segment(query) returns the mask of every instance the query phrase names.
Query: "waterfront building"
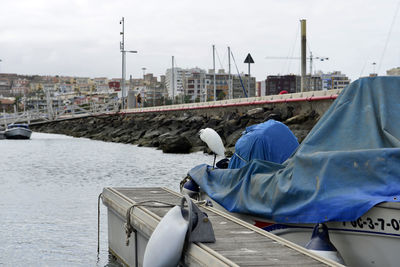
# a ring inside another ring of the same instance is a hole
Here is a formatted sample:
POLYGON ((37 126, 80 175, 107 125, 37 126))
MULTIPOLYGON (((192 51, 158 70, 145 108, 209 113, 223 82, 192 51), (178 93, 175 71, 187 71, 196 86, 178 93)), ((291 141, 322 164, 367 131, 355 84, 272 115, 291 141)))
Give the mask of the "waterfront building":
POLYGON ((318 72, 315 74, 320 77, 321 77, 322 83, 322 90, 343 89, 348 85, 350 84, 351 80, 344 74, 343 74, 339 71, 335 71, 324 74, 326 73, 318 72))
POLYGON ((390 76, 400 76, 400 67, 396 67, 398 68, 394 68, 387 70, 387 75, 390 76))
POLYGON ((195 102, 214 101, 214 75, 215 77, 215 83, 217 100, 229 99, 229 83, 231 83, 233 94, 233 98, 238 98, 245 97, 245 96, 243 87, 251 97, 255 96, 255 78, 251 76, 250 85, 250 94, 247 90, 248 83, 247 75, 242 73, 239 79, 239 75, 231 75, 231 82, 229 79, 229 75, 224 69, 220 69, 214 74, 214 70, 210 69, 207 74, 204 70, 200 70, 191 74, 185 81, 185 96, 186 102, 195 102))
MULTIPOLYGON (((267 76, 265 90, 265 95, 276 95, 282 92, 292 93, 296 93, 301 92, 301 76, 292 74, 288 75, 273 75, 267 76)), ((308 75, 304 78, 306 79, 305 84, 306 84, 305 91, 315 91, 322 90, 322 78, 318 75, 308 75)))
POLYGON ((199 70, 192 72, 190 76, 186 77, 185 84, 185 102, 198 102, 202 101, 203 102, 205 98, 206 86, 207 81, 206 80, 206 71, 201 69, 197 69, 199 70))
POLYGON ((11 85, 11 81, 7 78, 0 78, 0 96, 6 96, 4 97, 11 96, 12 94, 11 85))
POLYGON ((256 96, 262 96, 266 95, 266 80, 262 80, 262 81, 257 82, 256 91, 256 96))
POLYGON ((255 77, 251 77, 249 78, 247 74, 243 74, 239 75, 232 75, 232 86, 233 98, 245 98, 247 93, 248 98, 249 97, 255 97, 256 95, 256 81, 255 77), (248 81, 250 78, 250 87, 248 90, 248 81), (244 91, 247 91, 245 95, 244 91))
POLYGON ((168 97, 170 98, 177 97, 183 97, 185 93, 185 87, 186 79, 192 76, 193 72, 194 73, 204 72, 205 71, 199 68, 184 69, 177 67, 176 67, 172 73, 172 68, 166 70, 165 81, 165 85, 168 93, 168 97))
POLYGON ((119 78, 115 78, 111 79, 108 83, 109 87, 112 91, 117 92, 121 90, 121 79, 119 78))
MULTIPOLYGON (((230 98, 229 97, 229 74, 225 73, 225 69, 219 69, 215 75, 216 93, 217 100, 221 100, 230 98)), ((207 95, 207 101, 211 101, 214 100, 214 72, 211 68, 206 76, 206 84, 207 92, 206 97, 207 95)))
POLYGON ((95 88, 96 92, 103 93, 107 93, 109 89, 108 80, 107 78, 103 77, 98 77, 100 78, 95 78, 93 79, 93 83, 95 86, 95 88))
POLYGON ((161 105, 162 100, 165 96, 165 91, 163 86, 152 73, 147 73, 149 74, 145 74, 143 78, 143 82, 145 89, 142 96, 143 101, 145 106, 152 106, 161 105))
POLYGON ((13 81, 11 90, 13 95, 16 96, 21 96, 27 94, 29 91, 29 85, 30 81, 28 79, 24 78, 18 78, 13 81))
POLYGON ((300 76, 291 74, 292 75, 273 75, 267 76, 266 83, 266 89, 265 94, 268 95, 276 95, 283 91, 285 91, 288 93, 293 93, 300 92, 301 84, 301 78, 300 76))

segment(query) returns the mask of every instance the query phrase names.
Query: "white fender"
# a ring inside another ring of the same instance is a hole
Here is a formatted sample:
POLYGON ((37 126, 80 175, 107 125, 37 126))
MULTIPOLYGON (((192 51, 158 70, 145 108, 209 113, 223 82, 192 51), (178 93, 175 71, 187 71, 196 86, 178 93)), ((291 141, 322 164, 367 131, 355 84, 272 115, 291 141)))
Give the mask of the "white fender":
POLYGON ((181 211, 181 207, 175 206, 163 217, 152 234, 147 244, 144 255, 143 266, 146 267, 165 267, 169 266, 173 267, 177 266, 181 257, 183 247, 188 226, 188 222, 183 217, 181 211))

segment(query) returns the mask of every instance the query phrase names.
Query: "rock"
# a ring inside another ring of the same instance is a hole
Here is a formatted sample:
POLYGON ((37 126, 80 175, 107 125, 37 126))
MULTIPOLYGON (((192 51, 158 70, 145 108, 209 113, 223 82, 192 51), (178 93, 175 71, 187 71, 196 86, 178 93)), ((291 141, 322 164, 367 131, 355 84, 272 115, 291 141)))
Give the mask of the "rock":
POLYGON ((178 136, 169 136, 160 141, 160 150, 161 148, 164 153, 189 153, 192 146, 190 142, 186 137, 178 136))
POLYGON ((267 121, 271 119, 278 121, 282 121, 281 115, 276 113, 269 113, 266 118, 266 122, 267 121))
POLYGON ((244 130, 245 129, 240 129, 238 130, 237 130, 230 135, 226 138, 226 147, 234 147, 236 143, 236 142, 241 136, 244 130))
POLYGON ((143 137, 145 139, 153 139, 161 135, 161 132, 159 130, 155 130, 149 129, 145 134, 143 137))
POLYGON ((235 144, 247 126, 273 119, 279 121, 283 121, 293 131, 300 143, 318 120, 320 115, 310 108, 305 109, 303 105, 301 110, 298 104, 285 103, 281 105, 277 104, 254 107, 248 110, 241 108, 220 109, 200 111, 170 112, 155 114, 126 114, 106 115, 38 124, 31 127, 34 131, 71 135, 77 137, 85 137, 103 141, 136 144, 144 146, 158 147, 167 153, 185 153, 207 149, 205 143, 200 140, 198 133, 200 129, 210 127, 219 133, 225 145, 228 156, 233 153, 235 144))
POLYGON ((245 113, 249 116, 251 116, 259 113, 263 113, 264 111, 264 109, 262 108, 254 108, 256 109, 252 109, 246 112, 248 113, 245 113))

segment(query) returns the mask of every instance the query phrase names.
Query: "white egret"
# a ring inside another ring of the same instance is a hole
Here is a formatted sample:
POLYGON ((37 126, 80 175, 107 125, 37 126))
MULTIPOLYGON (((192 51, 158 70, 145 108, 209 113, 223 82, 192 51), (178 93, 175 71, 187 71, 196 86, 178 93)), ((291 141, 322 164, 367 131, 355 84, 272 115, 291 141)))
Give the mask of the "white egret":
POLYGON ((204 128, 206 129, 201 129, 199 132, 201 140, 206 143, 209 148, 214 154, 214 158, 213 169, 215 164, 217 154, 218 155, 224 157, 225 157, 225 148, 224 146, 221 138, 217 132, 211 128, 204 128))

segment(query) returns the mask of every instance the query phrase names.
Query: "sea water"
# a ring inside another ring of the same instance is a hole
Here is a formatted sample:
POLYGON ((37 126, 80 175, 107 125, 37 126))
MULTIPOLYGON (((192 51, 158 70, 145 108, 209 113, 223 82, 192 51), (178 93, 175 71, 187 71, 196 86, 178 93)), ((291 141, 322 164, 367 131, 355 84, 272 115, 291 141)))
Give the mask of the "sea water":
POLYGON ((193 166, 204 163, 212 164, 213 157, 200 152, 191 154, 165 154, 153 148, 138 147, 133 145, 103 142, 52 134, 33 133, 30 140, 0 140, 0 266, 115 266, 115 262, 109 258, 107 240, 107 225, 106 208, 101 203, 100 254, 97 254, 97 200, 104 187, 134 187, 163 186, 178 191, 180 181, 193 166))

